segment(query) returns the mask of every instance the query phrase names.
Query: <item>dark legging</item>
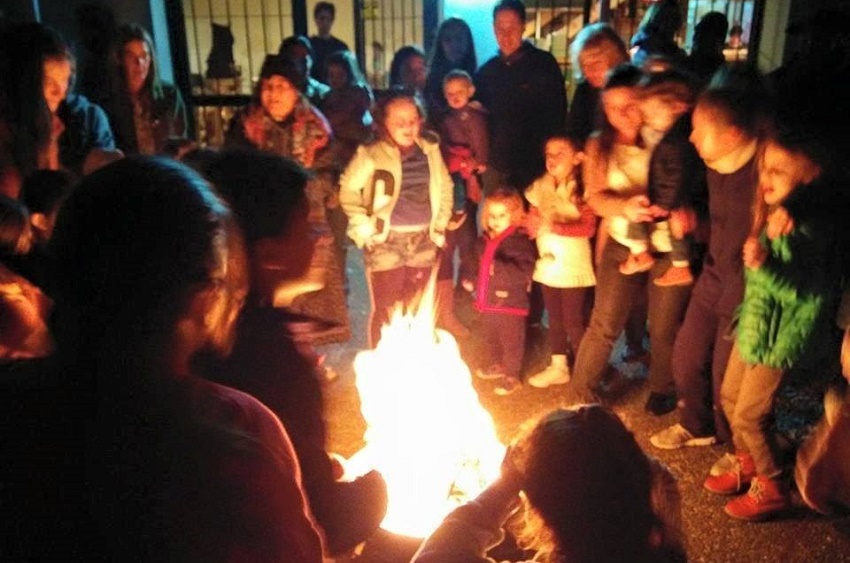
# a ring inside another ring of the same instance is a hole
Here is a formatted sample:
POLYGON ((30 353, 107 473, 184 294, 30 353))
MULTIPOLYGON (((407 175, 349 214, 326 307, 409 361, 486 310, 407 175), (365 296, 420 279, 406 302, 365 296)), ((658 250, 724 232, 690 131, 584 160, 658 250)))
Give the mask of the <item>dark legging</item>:
POLYGON ((591 293, 591 288, 587 287, 575 288, 556 288, 541 284, 543 297, 549 321, 548 338, 552 355, 567 355, 573 359, 583 337, 587 323, 587 303, 591 293))
POLYGON ((456 248, 459 256, 459 279, 476 279, 477 274, 474 270, 475 259, 474 255, 476 242, 478 237, 477 222, 478 205, 468 200, 465 205, 466 219, 456 230, 446 230, 446 244, 440 255, 440 263, 437 275, 437 280, 454 280, 454 258, 456 248))
POLYGON ((370 347, 374 348, 379 341, 381 328, 389 322, 393 308, 399 303, 408 306, 422 293, 426 286, 433 268, 415 268, 403 266, 399 268, 383 271, 369 271, 367 276, 372 302, 372 309, 369 327, 370 347))

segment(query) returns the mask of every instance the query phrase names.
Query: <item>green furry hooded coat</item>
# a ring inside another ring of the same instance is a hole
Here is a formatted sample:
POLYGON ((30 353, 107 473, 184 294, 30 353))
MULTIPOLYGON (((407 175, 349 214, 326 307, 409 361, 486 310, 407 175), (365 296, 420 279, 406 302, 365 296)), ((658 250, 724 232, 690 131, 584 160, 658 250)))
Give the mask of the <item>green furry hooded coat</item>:
POLYGON ((763 265, 757 269, 745 268, 745 294, 738 312, 737 341, 742 358, 748 363, 764 365, 773 368, 786 369, 815 361, 829 346, 817 344, 827 342, 832 328, 840 282, 839 253, 834 226, 826 222, 810 222, 800 223, 790 234, 769 240, 762 231, 760 239, 768 250, 768 256, 763 265))

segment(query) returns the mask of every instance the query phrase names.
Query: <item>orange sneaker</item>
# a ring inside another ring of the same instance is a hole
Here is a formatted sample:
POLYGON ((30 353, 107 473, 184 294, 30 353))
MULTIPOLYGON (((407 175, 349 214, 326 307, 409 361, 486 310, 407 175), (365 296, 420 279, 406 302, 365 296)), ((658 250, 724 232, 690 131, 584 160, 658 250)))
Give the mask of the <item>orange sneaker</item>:
POLYGON ((756 475, 756 473, 754 461, 750 454, 743 452, 737 452, 729 470, 718 475, 709 475, 704 482, 704 488, 713 493, 721 495, 729 495, 741 493, 756 475))
POLYGON ((694 279, 689 267, 687 266, 672 266, 660 276, 654 279, 653 283, 657 286, 661 287, 680 286, 690 285, 694 283, 694 279))
POLYGON ((644 251, 638 254, 630 254, 628 258, 619 266, 620 273, 624 275, 631 275, 647 271, 653 267, 655 261, 649 252, 644 251))
POLYGON ((751 521, 762 521, 790 508, 791 502, 787 487, 776 479, 772 479, 761 474, 753 478, 748 492, 728 502, 724 510, 730 516, 737 519, 751 521))

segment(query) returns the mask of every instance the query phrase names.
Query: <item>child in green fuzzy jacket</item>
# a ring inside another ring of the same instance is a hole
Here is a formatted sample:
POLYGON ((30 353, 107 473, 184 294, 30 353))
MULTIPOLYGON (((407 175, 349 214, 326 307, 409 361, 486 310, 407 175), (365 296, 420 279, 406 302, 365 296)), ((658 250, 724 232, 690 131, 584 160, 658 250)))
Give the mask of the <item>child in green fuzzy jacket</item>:
POLYGON ((778 450, 766 423, 772 413, 774 396, 788 370, 817 366, 819 361, 837 356, 837 349, 827 344, 833 341, 833 321, 840 290, 841 273, 838 244, 839 221, 825 213, 800 218, 780 233, 770 227, 775 216, 787 214, 788 205, 816 207, 824 205, 818 198, 832 189, 831 179, 824 172, 816 151, 807 139, 779 129, 772 132, 761 153, 752 233, 744 244, 745 294, 739 310, 736 339, 724 377, 721 393, 722 406, 731 426, 734 455, 727 455, 716 463, 704 484, 705 488, 717 494, 738 494, 749 484, 749 491, 725 504, 725 510, 733 519, 762 520, 790 507, 787 479, 778 457, 778 450))

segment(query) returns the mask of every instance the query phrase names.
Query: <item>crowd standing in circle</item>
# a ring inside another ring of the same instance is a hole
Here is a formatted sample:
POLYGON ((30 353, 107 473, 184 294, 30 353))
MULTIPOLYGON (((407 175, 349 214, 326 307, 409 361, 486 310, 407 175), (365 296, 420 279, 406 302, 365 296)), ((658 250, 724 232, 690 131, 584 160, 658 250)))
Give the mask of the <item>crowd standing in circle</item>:
POLYGON ((0 521, 0 554, 21 558, 311 561, 350 553, 375 532, 386 509, 386 484, 376 471, 349 482, 338 459, 327 451, 323 388, 333 377, 312 345, 350 339, 345 272, 349 242, 361 249, 371 299, 368 344, 375 348, 394 307, 415 308, 432 276, 439 302, 436 323, 472 351, 473 372, 505 397, 528 385, 591 403, 549 413, 509 448, 498 480, 476 499, 454 511, 421 547, 414 561, 486 561, 486 550, 501 539, 507 516, 521 505, 526 526, 513 532, 521 546, 551 561, 685 561, 678 490, 670 470, 646 454, 610 407, 618 400, 609 362, 617 340, 631 325, 649 336, 647 411, 656 416, 676 410, 678 422, 649 438, 659 450, 723 443, 729 450, 706 472, 705 489, 733 497, 724 507, 730 518, 761 521, 787 511, 795 484, 808 505, 823 513, 850 504, 850 477, 846 471, 850 322, 846 118, 829 112, 846 97, 847 53, 819 59, 812 69, 793 62, 769 76, 721 60, 728 20, 713 11, 698 24, 690 57, 673 40, 682 22, 677 0, 654 3, 628 48, 612 27, 600 22, 585 26, 570 47, 578 82, 568 108, 564 75, 553 56, 524 39, 526 8, 520 0, 498 0, 491 13, 499 51, 479 67, 470 28, 460 17, 443 20, 430 53, 408 44, 392 58, 389 89, 373 93, 348 47, 330 34, 336 8, 326 1, 315 5, 316 37, 290 36, 263 62, 251 101, 231 122, 224 151, 196 147, 188 138, 185 104, 178 90, 160 79, 152 36, 137 24, 124 25, 110 32, 109 80, 88 97, 75 91, 76 58, 59 32, 40 24, 9 25, 0 36, 0 465, 0 504, 20 517, 0 521), (548 317, 548 366, 525 379, 526 324, 534 321, 536 284, 548 317), (828 404, 822 419, 783 399, 787 390, 804 388, 828 404), (455 299, 466 290, 475 308, 472 320, 456 316, 455 299))

